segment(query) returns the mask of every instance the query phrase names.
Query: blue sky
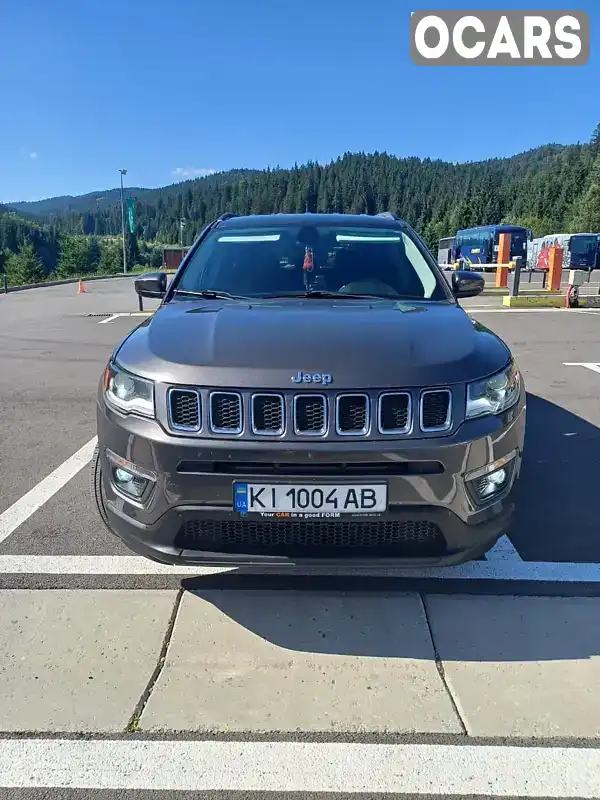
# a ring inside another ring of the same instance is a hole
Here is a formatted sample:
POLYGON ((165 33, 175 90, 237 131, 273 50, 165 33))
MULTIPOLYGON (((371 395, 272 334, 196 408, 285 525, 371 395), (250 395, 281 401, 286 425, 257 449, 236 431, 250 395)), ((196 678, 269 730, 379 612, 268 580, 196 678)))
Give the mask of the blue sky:
POLYGON ((0 201, 32 200, 62 194, 77 194, 118 185, 118 168, 128 168, 128 185, 158 187, 203 171, 244 167, 289 166, 312 159, 323 163, 347 151, 385 151, 400 156, 418 156, 463 161, 510 155, 546 143, 587 141, 600 116, 599 22, 600 4, 595 0, 551 2, 456 2, 440 0, 430 4, 381 3, 358 0, 304 0, 300 3, 277 0, 216 0, 105 0, 95 3, 78 0, 3 0, 0 40, 0 201), (431 8, 581 8, 589 13, 592 24, 591 59, 585 67, 419 67, 411 63, 409 49, 410 11, 431 8), (509 121, 498 122, 503 109, 509 121))

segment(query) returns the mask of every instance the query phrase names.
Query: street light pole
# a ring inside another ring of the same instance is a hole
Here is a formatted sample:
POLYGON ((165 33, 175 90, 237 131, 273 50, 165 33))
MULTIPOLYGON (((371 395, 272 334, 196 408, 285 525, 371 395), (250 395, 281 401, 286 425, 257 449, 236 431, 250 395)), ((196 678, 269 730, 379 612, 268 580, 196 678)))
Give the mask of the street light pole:
POLYGON ((122 227, 123 249, 123 272, 126 273, 127 271, 126 246, 125 237, 125 225, 124 204, 123 181, 123 176, 127 173, 127 169, 120 169, 121 197, 121 205, 122 227))

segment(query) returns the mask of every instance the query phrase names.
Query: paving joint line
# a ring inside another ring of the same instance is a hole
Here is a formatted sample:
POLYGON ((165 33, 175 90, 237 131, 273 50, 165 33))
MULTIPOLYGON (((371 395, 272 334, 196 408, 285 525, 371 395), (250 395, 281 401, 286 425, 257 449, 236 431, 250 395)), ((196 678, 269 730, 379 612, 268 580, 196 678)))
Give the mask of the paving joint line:
POLYGON ((463 736, 469 737, 469 733, 464 719, 458 704, 458 700, 455 698, 445 673, 444 665, 437 648, 435 641, 425 598, 421 592, 418 593, 430 638, 435 659, 435 663, 438 674, 449 698, 461 728, 463 736))
POLYGON ((136 733, 140 731, 139 723, 148 701, 156 684, 158 681, 163 670, 174 629, 185 589, 183 587, 178 590, 177 594, 161 647, 157 663, 143 692, 129 720, 125 733, 136 733))
MULTIPOLYGON (((577 749, 600 750, 600 742, 596 736, 581 737, 577 735, 549 737, 499 735, 481 736, 465 736, 461 733, 425 733, 421 732, 341 731, 219 731, 164 729, 138 732, 135 737, 135 741, 158 742, 207 742, 222 743, 239 742, 292 743, 297 742, 319 744, 397 744, 452 745, 458 747, 483 747, 508 746, 512 748, 577 749)), ((0 731, 0 741, 20 741, 101 742, 119 742, 132 740, 129 732, 108 731, 90 731, 80 732, 56 730, 52 731, 19 730, 15 731, 0 731)))

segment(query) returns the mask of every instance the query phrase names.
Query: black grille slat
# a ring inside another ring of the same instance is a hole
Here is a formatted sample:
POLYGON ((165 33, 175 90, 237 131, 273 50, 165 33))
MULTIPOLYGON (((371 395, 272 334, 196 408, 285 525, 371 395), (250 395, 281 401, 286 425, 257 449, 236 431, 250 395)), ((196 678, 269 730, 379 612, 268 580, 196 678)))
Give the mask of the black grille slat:
POLYGON ((197 392, 193 390, 179 389, 172 389, 169 396, 171 423, 175 428, 193 431, 198 431, 201 425, 201 417, 200 398, 197 392))
POLYGON ((347 463, 333 462, 301 462, 297 463, 268 461, 258 462, 229 460, 221 462, 207 461, 181 461, 177 466, 177 472, 184 474, 217 474, 255 476, 287 476, 336 477, 352 475, 361 477, 378 476, 436 475, 444 473, 444 466, 438 461, 421 461, 351 462, 347 463))
POLYGON ((380 399, 379 425, 381 431, 389 433, 407 431, 410 426, 410 396, 406 393, 389 393, 384 395, 380 399))
POLYGON ((210 399, 211 425, 213 431, 229 433, 239 433, 242 429, 242 403, 240 395, 230 392, 212 392, 210 399))
POLYGON ((448 390, 434 390, 423 393, 421 401, 421 426, 423 430, 439 429, 448 428, 451 397, 448 390))
POLYGON ((427 556, 441 555, 445 550, 445 540, 437 524, 424 520, 352 520, 344 521, 322 520, 246 520, 242 519, 220 520, 206 520, 192 519, 184 523, 176 539, 176 546, 184 549, 236 553, 310 557, 331 555, 339 558, 363 555, 427 556))
POLYGON ((252 410, 253 430, 257 433, 274 435, 281 434, 284 429, 284 403, 283 398, 279 395, 267 395, 255 395, 252 400, 252 410))
POLYGON ((365 434, 369 427, 369 417, 368 419, 369 405, 368 398, 364 395, 355 394, 353 395, 343 395, 338 397, 337 404, 337 429, 340 434, 365 434))
POLYGON ((327 427, 327 409, 325 397, 320 395, 300 395, 295 398, 294 406, 295 416, 295 429, 296 433, 308 435, 323 435, 327 427))

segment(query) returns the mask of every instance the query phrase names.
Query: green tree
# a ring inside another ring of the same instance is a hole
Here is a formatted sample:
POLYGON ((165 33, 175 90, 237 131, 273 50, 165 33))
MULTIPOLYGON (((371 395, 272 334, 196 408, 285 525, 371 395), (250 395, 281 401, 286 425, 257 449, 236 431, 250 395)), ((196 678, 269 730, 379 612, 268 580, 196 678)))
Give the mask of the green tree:
POLYGON ((595 232, 600 231, 600 152, 594 162, 590 175, 589 185, 585 193, 580 199, 574 211, 571 227, 573 232, 595 232))
POLYGON ((60 249, 60 256, 56 271, 57 276, 61 278, 67 278, 94 272, 97 265, 93 260, 97 257, 97 253, 92 241, 89 237, 79 236, 63 236, 61 240, 60 249))
POLYGON ((140 254, 137 237, 134 233, 126 233, 126 250, 127 266, 128 270, 133 269, 139 262, 140 254))
POLYGON ((591 138, 591 145, 592 149, 595 154, 600 154, 600 123, 598 123, 595 128, 591 138))
POLYGON ((100 249, 101 250, 98 271, 103 274, 117 274, 123 271, 123 264, 122 249, 121 244, 113 240, 102 242, 100 249))
POLYGON ((44 279, 43 267, 32 243, 25 243, 20 249, 18 253, 10 252, 5 264, 5 269, 9 285, 21 285, 40 282, 44 279))

